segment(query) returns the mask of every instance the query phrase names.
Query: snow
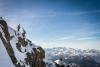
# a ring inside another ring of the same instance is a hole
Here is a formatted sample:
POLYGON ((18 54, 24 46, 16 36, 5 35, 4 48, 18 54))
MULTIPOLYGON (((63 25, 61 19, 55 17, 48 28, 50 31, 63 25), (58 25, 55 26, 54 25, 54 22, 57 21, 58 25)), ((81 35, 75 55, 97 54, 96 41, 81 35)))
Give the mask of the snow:
MULTIPOLYGON (((10 41, 12 47, 14 51, 15 56, 18 62, 16 63, 21 63, 22 66, 24 63, 25 67, 30 67, 30 66, 25 64, 25 58, 28 58, 26 57, 26 53, 28 53, 29 51, 29 53, 33 52, 34 54, 33 48, 37 48, 39 47, 33 44, 32 45, 31 47, 27 38, 24 39, 28 42, 28 45, 24 47, 21 45, 21 51, 23 52, 21 52, 17 49, 16 44, 18 41, 18 37, 24 38, 21 33, 15 30, 10 27, 8 27, 8 30, 10 34, 10 36, 14 36, 10 41), (15 35, 17 34, 19 34, 20 35, 15 35), (25 51, 26 49, 26 52, 25 51), (16 33, 16 34, 15 34, 15 33, 16 33)), ((11 67, 15 67, 14 66, 5 48, 0 38, 0 67, 9 67, 7 66, 11 67)), ((3 39, 4 37, 6 41, 6 39, 2 30, 1 25, 0 27, 0 32, 2 33, 3 37, 3 39)), ((39 51, 38 49, 37 51, 39 51)))
POLYGON ((10 58, 9 57, 9 56, 0 38, 0 67, 9 67, 7 66, 11 67, 15 67, 14 66, 10 58))
MULTIPOLYGON (((32 48, 34 47, 35 49, 35 44, 34 46, 30 46, 28 42, 28 45, 25 47, 21 46, 22 53, 21 51, 20 53, 16 47, 16 44, 18 40, 18 37, 22 37, 21 33, 20 32, 15 32, 18 34, 19 33, 19 35, 15 35, 14 34, 14 33, 13 29, 9 28, 9 31, 11 35, 14 35, 14 37, 11 41, 10 41, 12 46, 15 53, 15 57, 17 58, 18 62, 20 62, 23 66, 23 63, 25 63, 26 54, 28 51, 29 53, 33 52, 32 48), (25 51, 26 48, 26 52, 25 51)), ((25 66, 28 67, 28 65, 25 66)), ((26 38, 26 40, 27 40, 27 39, 26 38)))
POLYGON ((61 64, 61 62, 62 61, 58 60, 53 61, 58 64, 61 64))

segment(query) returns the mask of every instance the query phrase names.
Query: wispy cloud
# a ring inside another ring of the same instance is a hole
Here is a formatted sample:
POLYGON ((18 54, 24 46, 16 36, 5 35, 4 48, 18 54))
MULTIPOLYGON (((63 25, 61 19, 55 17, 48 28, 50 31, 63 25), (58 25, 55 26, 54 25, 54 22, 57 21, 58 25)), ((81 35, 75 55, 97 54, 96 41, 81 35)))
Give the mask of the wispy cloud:
MULTIPOLYGON (((88 36, 84 35, 86 36, 73 36, 61 37, 54 40, 55 41, 70 41, 83 40, 87 40, 96 39, 100 38, 99 36, 94 36, 94 35, 88 36)), ((97 31, 95 34, 97 33, 98 35, 97 31)))
POLYGON ((66 12, 62 14, 65 15, 84 15, 89 14, 100 13, 100 9, 98 10, 92 10, 86 11, 82 11, 70 12, 66 13, 66 12))
POLYGON ((100 13, 100 9, 96 10, 92 10, 84 11, 77 11, 65 12, 61 12, 57 11, 59 12, 55 11, 50 11, 52 10, 48 11, 45 11, 47 12, 43 11, 46 12, 43 14, 45 15, 41 17, 51 17, 63 15, 66 16, 72 16, 76 15, 74 16, 82 15, 93 14, 100 13))
POLYGON ((86 40, 97 39, 97 37, 83 37, 81 38, 76 39, 78 40, 86 40))
POLYGON ((67 37, 63 37, 56 39, 59 40, 68 40, 76 38, 73 36, 69 36, 67 37))
POLYGON ((40 18, 51 17, 62 16, 60 15, 65 16, 73 16, 84 15, 91 14, 100 13, 100 9, 96 10, 92 10, 86 11, 78 11, 66 12, 62 12, 50 10, 46 10, 45 12, 45 10, 40 12, 32 11, 28 10, 30 11, 26 10, 23 10, 19 12, 17 11, 13 12, 15 13, 9 14, 9 10, 8 13, 7 12, 5 13, 5 11, 0 11, 0 12, 2 16, 2 12, 4 14, 8 14, 6 16, 6 17, 11 18, 40 18))

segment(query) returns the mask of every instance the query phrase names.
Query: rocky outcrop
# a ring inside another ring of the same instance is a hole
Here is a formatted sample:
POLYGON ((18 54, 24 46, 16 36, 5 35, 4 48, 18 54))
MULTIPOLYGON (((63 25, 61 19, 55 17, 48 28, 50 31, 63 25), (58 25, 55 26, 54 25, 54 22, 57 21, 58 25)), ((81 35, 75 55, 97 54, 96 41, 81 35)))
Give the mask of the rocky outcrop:
POLYGON ((24 33, 20 33, 20 28, 19 30, 15 30, 9 27, 8 26, 6 22, 7 21, 5 21, 2 19, 0 19, 0 38, 2 42, 5 47, 8 54, 11 59, 13 64, 14 64, 15 67, 46 67, 45 62, 43 60, 45 57, 45 51, 40 47, 33 44, 30 40, 25 37, 25 30, 24 33))

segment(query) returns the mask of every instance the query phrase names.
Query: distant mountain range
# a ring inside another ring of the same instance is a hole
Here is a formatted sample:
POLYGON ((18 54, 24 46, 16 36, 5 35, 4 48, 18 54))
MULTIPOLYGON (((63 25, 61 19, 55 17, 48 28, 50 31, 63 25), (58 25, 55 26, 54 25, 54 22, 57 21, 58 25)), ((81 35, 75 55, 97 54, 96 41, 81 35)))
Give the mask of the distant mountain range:
POLYGON ((79 66, 80 67, 100 67, 100 50, 90 49, 84 50, 78 49, 68 48, 62 47, 58 47, 56 48, 51 48, 45 49, 46 55, 45 53, 46 57, 47 58, 45 59, 53 62, 57 60, 61 61, 60 62, 60 64, 62 64, 66 66, 70 65, 71 64, 75 65, 76 63, 77 67, 79 66))

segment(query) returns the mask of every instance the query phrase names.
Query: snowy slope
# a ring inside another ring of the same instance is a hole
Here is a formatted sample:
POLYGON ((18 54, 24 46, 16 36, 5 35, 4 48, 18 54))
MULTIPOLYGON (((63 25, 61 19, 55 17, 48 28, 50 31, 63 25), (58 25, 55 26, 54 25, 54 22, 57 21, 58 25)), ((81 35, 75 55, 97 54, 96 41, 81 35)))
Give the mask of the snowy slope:
POLYGON ((42 67, 40 66, 45 67, 44 61, 43 60, 45 57, 45 53, 43 49, 39 46, 34 45, 30 40, 26 38, 25 30, 24 33, 19 30, 21 29, 17 30, 17 31, 9 27, 6 22, 2 19, 0 19, 0 67, 9 67, 7 66, 12 67, 42 67))
POLYGON ((12 63, 11 59, 10 59, 6 50, 0 38, 0 67, 9 67, 7 66, 11 67, 15 67, 14 66, 12 63))

